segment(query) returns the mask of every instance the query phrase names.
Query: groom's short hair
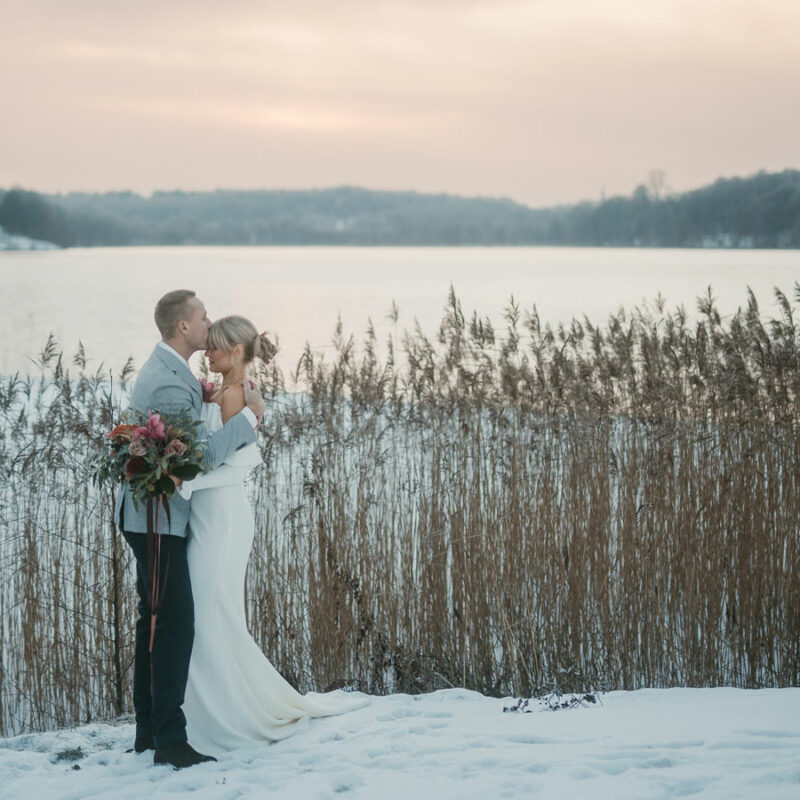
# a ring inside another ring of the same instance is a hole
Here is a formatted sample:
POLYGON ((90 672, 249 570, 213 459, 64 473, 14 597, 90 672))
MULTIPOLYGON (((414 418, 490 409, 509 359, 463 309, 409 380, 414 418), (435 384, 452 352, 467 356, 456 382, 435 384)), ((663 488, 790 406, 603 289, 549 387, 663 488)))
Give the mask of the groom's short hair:
POLYGON ((168 339, 172 338, 175 334, 178 322, 182 320, 188 320, 192 311, 189 300, 197 295, 193 290, 173 290, 161 297, 156 306, 154 315, 156 324, 163 338, 168 339))

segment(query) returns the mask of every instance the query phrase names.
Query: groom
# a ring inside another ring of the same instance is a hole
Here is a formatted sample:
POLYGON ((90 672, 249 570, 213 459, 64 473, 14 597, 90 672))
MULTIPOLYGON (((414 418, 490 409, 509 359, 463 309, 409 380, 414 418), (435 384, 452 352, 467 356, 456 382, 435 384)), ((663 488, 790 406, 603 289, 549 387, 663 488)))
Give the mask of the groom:
MULTIPOLYGON (((115 522, 134 552, 137 568, 138 617, 136 627, 133 698, 136 717, 135 752, 155 749, 154 762, 180 768, 215 759, 198 753, 187 743, 186 722, 182 709, 194 636, 194 608, 186 551, 190 504, 177 493, 169 500, 169 515, 162 509, 155 525, 160 541, 159 575, 154 576, 161 593, 151 655, 150 650, 151 605, 149 592, 148 553, 146 506, 135 504, 126 482, 116 498, 115 522)), ((203 304, 191 290, 175 290, 164 295, 155 306, 155 320, 162 338, 136 378, 130 400, 130 409, 145 416, 149 410, 191 417, 199 422, 202 404, 202 387, 189 369, 188 359, 195 351, 205 349, 211 324, 203 304)), ((209 434, 203 425, 198 430, 205 469, 213 469, 235 451, 255 441, 257 428, 264 410, 263 398, 245 384, 245 408, 229 420, 219 432, 209 434)))

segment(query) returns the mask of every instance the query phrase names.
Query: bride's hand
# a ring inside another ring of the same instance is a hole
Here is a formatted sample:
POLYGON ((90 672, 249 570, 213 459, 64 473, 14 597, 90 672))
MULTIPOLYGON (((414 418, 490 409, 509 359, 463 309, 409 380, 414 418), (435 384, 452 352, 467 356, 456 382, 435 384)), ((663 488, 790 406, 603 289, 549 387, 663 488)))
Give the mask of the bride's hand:
POLYGON ((263 419, 263 414, 265 406, 264 399, 256 389, 252 381, 244 380, 242 383, 245 404, 256 416, 259 422, 263 419))

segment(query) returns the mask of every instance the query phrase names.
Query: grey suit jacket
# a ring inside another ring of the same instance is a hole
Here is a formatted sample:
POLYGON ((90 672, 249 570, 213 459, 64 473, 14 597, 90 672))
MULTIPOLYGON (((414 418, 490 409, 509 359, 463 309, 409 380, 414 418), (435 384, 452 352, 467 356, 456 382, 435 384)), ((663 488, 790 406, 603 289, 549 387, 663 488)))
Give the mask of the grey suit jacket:
MULTIPOLYGON (((201 421, 202 390, 198 380, 181 360, 157 345, 137 376, 130 399, 131 410, 145 416, 150 409, 164 414, 183 415, 201 421)), ((233 453, 256 440, 256 434, 248 418, 240 412, 232 417, 221 430, 210 435, 203 424, 198 429, 205 470, 214 469, 233 453)), ((115 521, 119 529, 128 532, 144 533, 147 529, 146 506, 141 503, 136 507, 126 481, 117 495, 115 509, 115 521)), ((187 537, 190 503, 176 492, 169 500, 170 518, 162 510, 158 523, 158 532, 183 537, 187 537)))

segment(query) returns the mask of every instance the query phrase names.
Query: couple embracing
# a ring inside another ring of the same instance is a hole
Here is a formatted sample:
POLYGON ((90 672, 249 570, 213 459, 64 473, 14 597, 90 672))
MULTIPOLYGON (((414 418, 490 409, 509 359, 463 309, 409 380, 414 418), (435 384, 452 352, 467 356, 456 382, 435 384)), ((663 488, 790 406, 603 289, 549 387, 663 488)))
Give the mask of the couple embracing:
POLYGON ((154 750, 154 762, 181 768, 216 759, 195 749, 217 753, 282 739, 292 734, 303 720, 345 712, 364 705, 364 700, 339 696, 301 695, 271 665, 247 630, 244 601, 244 580, 254 533, 254 522, 244 484, 247 474, 260 460, 256 441, 265 403, 247 379, 247 366, 256 358, 270 360, 276 349, 249 321, 237 315, 210 322, 202 301, 190 290, 175 290, 158 300, 154 317, 162 338, 136 378, 130 400, 131 409, 143 415, 152 410, 198 420, 205 473, 181 484, 171 500, 168 514, 161 510, 156 525, 160 555, 156 562, 158 574, 150 577, 146 510, 135 504, 126 483, 117 496, 115 521, 136 556, 138 605, 133 686, 136 725, 135 752, 154 750), (211 370, 222 375, 222 387, 204 401, 202 386, 191 371, 187 359, 198 350, 205 350, 211 370), (161 595, 151 644, 151 579, 157 582, 161 595))

